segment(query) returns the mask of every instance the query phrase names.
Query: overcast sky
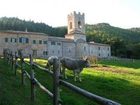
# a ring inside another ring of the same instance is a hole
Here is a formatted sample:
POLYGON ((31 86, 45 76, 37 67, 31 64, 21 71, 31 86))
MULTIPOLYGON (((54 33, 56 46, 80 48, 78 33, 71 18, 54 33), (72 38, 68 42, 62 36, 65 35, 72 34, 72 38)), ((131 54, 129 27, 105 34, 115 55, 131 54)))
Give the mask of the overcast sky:
POLYGON ((73 11, 85 13, 85 22, 89 24, 93 24, 105 22, 117 27, 126 28, 136 27, 140 27, 140 0, 0 0, 0 17, 6 16, 9 17, 17 17, 21 19, 30 20, 32 20, 36 22, 43 22, 49 25, 54 27, 57 26, 63 26, 67 25, 67 15, 73 11))

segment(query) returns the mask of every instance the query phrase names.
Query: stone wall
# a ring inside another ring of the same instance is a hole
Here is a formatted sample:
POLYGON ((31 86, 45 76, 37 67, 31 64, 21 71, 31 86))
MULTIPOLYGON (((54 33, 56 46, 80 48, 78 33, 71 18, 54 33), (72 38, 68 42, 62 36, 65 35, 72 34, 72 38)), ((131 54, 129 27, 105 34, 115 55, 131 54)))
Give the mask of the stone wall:
POLYGON ((75 53, 76 55, 75 49, 76 51, 76 47, 74 42, 63 42, 63 47, 62 54, 63 52, 63 57, 68 57, 75 58, 76 57, 75 53))
POLYGON ((60 41, 48 41, 48 57, 51 56, 55 56, 62 57, 62 42, 60 41))
POLYGON ((106 44, 100 44, 96 43, 90 44, 89 42, 89 56, 95 56, 99 58, 107 58, 111 56, 110 46, 106 44))

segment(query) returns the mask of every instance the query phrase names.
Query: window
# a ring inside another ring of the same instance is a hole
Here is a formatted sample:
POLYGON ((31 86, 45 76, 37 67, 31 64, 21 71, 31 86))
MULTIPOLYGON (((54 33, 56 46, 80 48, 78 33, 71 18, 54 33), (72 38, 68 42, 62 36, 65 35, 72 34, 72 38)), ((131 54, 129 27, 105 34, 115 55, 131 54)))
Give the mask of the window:
POLYGON ((8 38, 5 38, 5 42, 8 42, 8 38))
POLYGON ((100 47, 98 47, 98 50, 100 50, 100 47))
POLYGON ((19 38, 19 43, 22 43, 22 37, 19 38))
POLYGON ((62 43, 58 43, 56 44, 60 46, 61 44, 62 43))
POLYGON ((97 55, 100 56, 100 53, 97 55))
POLYGON ((27 44, 28 42, 29 44, 29 39, 28 38, 25 39, 27 44))
POLYGON ((43 51, 43 55, 48 55, 48 52, 47 51, 43 51))
POLYGON ((53 40, 51 43, 51 45, 55 45, 56 44, 53 40))
POLYGON ((24 37, 20 37, 19 39, 19 43, 29 43, 29 39, 24 37))
POLYGON ((82 29, 80 28, 82 28, 81 21, 78 21, 78 28, 82 29))
POLYGON ((32 55, 34 56, 32 57, 37 57, 37 50, 31 50, 33 51, 32 55))
POLYGON ((58 54, 60 54, 60 51, 58 49, 58 54))
POLYGON ((47 41, 42 42, 45 44, 47 44, 47 41))
POLYGON ((84 51, 86 51, 86 47, 84 45, 84 51))
POLYGON ((69 47, 68 52, 71 53, 71 49, 69 47))
POLYGON ((23 51, 22 49, 18 49, 18 55, 21 56, 23 51))
POLYGON ((11 38, 11 42, 14 43, 18 42, 17 41, 17 39, 15 38, 11 38))
POLYGON ((108 50, 109 52, 109 48, 107 48, 108 50))
POLYGON ((33 44, 36 44, 36 40, 33 40, 33 44))
POLYGON ((42 40, 39 40, 39 44, 42 44, 42 40))

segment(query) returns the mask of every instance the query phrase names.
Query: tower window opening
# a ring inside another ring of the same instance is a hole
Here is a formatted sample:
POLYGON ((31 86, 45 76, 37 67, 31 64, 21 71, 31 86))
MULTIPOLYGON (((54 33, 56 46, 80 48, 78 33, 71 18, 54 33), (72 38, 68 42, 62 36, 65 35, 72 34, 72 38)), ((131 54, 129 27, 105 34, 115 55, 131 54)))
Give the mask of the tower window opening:
POLYGON ((78 21, 78 28, 82 29, 80 28, 82 28, 81 21, 78 21))
POLYGON ((70 29, 72 29, 72 22, 70 22, 70 29))

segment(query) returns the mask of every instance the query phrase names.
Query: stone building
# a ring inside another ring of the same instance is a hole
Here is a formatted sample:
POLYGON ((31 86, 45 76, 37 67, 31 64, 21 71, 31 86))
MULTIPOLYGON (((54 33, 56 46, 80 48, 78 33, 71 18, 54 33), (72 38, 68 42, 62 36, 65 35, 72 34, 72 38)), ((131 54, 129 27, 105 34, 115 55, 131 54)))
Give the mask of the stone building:
POLYGON ((35 54, 33 55, 38 55, 39 57, 43 57, 43 56, 47 51, 47 46, 48 36, 47 38, 46 34, 40 33, 27 32, 15 31, 1 31, 0 34, 0 55, 4 54, 3 53, 4 48, 5 49, 9 49, 13 52, 17 51, 15 52, 17 52, 21 50, 24 52, 24 55, 29 55, 31 53, 35 54))
POLYGON ((43 33, 27 32, 28 31, 23 32, 19 31, 1 31, 0 34, 0 55, 2 55, 4 49, 9 49, 13 51, 13 52, 22 50, 25 56, 27 56, 30 54, 32 54, 37 57, 46 58, 54 55, 60 57, 65 57, 80 58, 86 56, 95 56, 101 58, 106 58, 111 56, 111 52, 110 45, 92 42, 88 42, 86 41, 85 28, 85 15, 80 13, 72 12, 74 13, 69 14, 67 18, 68 18, 68 32, 66 36, 65 34, 65 38, 61 37, 55 37, 49 36, 43 33))

